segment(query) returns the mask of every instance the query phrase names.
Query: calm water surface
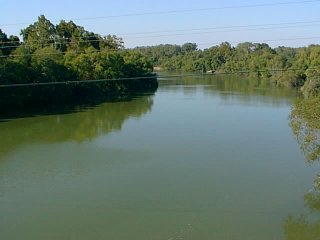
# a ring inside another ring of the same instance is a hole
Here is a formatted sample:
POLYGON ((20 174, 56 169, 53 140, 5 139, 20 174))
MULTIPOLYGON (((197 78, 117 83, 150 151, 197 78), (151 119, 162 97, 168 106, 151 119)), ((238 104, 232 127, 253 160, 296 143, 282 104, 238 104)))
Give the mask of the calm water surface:
POLYGON ((196 78, 189 77, 172 80, 161 80, 158 90, 154 95, 142 96, 130 100, 101 104, 95 107, 59 114, 50 114, 4 120, 0 122, 0 240, 81 240, 96 239, 125 240, 168 240, 189 239, 200 240, 225 239, 230 240, 287 239, 294 227, 288 228, 286 223, 290 216, 298 217, 311 211, 304 205, 304 196, 312 187, 312 182, 317 170, 315 165, 307 165, 290 128, 288 117, 292 106, 298 97, 296 91, 271 87, 266 82, 246 78, 218 77, 196 78))

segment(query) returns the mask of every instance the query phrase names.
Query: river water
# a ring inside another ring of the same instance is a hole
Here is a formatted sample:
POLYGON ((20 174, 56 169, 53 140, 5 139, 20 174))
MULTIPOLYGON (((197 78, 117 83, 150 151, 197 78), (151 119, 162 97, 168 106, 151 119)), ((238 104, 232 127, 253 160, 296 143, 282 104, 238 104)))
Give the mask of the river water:
POLYGON ((172 79, 159 79, 159 88, 154 94, 144 95, 84 108, 79 107, 69 111, 30 115, 0 120, 0 240, 98 240, 102 239, 119 240, 174 240, 183 239, 206 240, 254 240, 287 239, 294 227, 288 228, 288 219, 309 213, 304 203, 304 196, 312 187, 312 182, 317 170, 314 166, 306 164, 302 153, 289 125, 289 118, 291 107, 299 97, 299 92, 290 89, 273 87, 267 81, 246 77, 210 76, 206 77, 184 77, 172 79))

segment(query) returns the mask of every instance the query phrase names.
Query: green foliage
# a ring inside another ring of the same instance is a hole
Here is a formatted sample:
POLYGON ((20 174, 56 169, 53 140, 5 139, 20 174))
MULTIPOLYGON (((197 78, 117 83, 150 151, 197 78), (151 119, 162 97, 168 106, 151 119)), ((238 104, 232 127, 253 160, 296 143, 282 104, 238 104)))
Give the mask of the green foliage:
POLYGON ((20 41, 18 37, 16 36, 11 36, 8 38, 6 34, 0 29, 0 55, 7 56, 11 54, 14 49, 20 45, 20 41))
POLYGON ((185 54, 188 53, 192 52, 197 50, 197 44, 193 43, 186 43, 182 45, 181 48, 181 52, 185 54))
POLYGON ((44 15, 42 15, 38 17, 38 21, 33 24, 29 25, 26 29, 21 30, 21 34, 25 43, 30 49, 32 52, 39 48, 42 48, 47 46, 54 45, 55 42, 56 32, 55 26, 47 19, 46 19, 44 15))
MULTIPOLYGON (((67 22, 63 20, 57 25, 53 24, 42 14, 35 23, 20 31, 24 41, 20 46, 19 41, 17 47, 12 54, 13 58, 3 60, 0 68, 1 72, 0 79, 1 83, 10 82, 49 82, 79 80, 86 80, 140 76, 144 76, 152 71, 153 66, 150 61, 139 53, 126 51, 124 54, 120 52, 124 47, 122 39, 114 35, 103 36, 87 31, 82 27, 77 25, 71 21, 67 22), (32 79, 27 76, 31 71, 33 72, 32 79), (7 72, 16 66, 17 71, 7 72)), ((16 42, 17 38, 13 37, 7 38, 7 35, 0 30, 0 37, 1 55, 7 55, 11 54, 3 46, 9 43, 10 39, 16 42)))
MULTIPOLYGON (((46 47, 53 47, 57 49, 62 52, 73 51, 78 53, 82 53, 86 51, 86 49, 92 47, 97 50, 101 50, 105 49, 110 50, 118 50, 124 47, 122 39, 114 35, 101 36, 101 35, 85 30, 84 27, 76 25, 72 20, 68 22, 61 20, 59 24, 53 25, 44 15, 40 15, 36 23, 29 25, 26 29, 21 30, 21 34, 23 37, 24 45, 29 49, 30 53, 34 53, 38 49, 46 47)), ((0 36, 1 39, 1 33, 0 36)))
POLYGON ((10 59, 13 61, 24 65, 25 66, 31 66, 31 59, 32 55, 30 53, 30 49, 25 45, 21 45, 13 51, 13 54, 14 58, 10 59))
POLYGON ((320 94, 320 45, 314 45, 298 49, 285 47, 271 48, 267 43, 253 43, 249 42, 241 43, 234 48, 228 41, 201 51, 195 43, 186 43, 182 45, 173 45, 169 44, 125 50, 122 39, 114 35, 103 36, 86 30, 72 21, 67 22, 62 20, 56 26, 42 14, 36 22, 20 31, 24 41, 20 43, 19 38, 14 36, 9 37, 0 30, 0 55, 11 58, 0 58, 0 83, 55 82, 61 81, 84 80, 145 76, 150 76, 154 66, 160 69, 174 71, 202 72, 249 73, 266 79, 270 78, 275 84, 291 87, 300 87, 306 96, 315 96, 320 94))
POLYGON ((274 49, 265 43, 255 43, 247 42, 238 44, 236 47, 232 47, 229 42, 224 42, 219 45, 202 50, 197 49, 196 44, 190 43, 186 43, 182 45, 161 45, 149 47, 140 47, 133 50, 138 51, 144 56, 149 59, 156 68, 167 71, 193 71, 202 72, 211 71, 229 73, 248 73, 265 78, 270 78, 272 82, 277 85, 289 87, 302 87, 305 96, 314 96, 320 94, 319 86, 320 79, 319 74, 309 74, 316 68, 318 68, 317 73, 320 72, 320 45, 310 45, 309 47, 299 48, 279 47, 274 49))
POLYGON ((108 94, 121 94, 130 88, 135 89, 143 88, 154 89, 156 85, 154 81, 137 83, 136 81, 128 82, 100 83, 96 82, 88 84, 87 80, 106 79, 113 79, 127 77, 151 76, 153 66, 147 58, 139 53, 123 50, 124 46, 122 39, 114 35, 103 36, 89 31, 71 21, 67 22, 62 20, 59 24, 54 25, 42 14, 36 22, 21 31, 24 42, 20 43, 18 37, 8 36, 0 30, 0 80, 0 84, 42 83, 57 82, 84 81, 79 83, 39 86, 35 87, 1 88, 0 99, 0 109, 12 106, 25 106, 29 104, 44 104, 52 102, 64 102, 75 99, 91 97, 102 97, 108 94))
POLYGON ((37 82, 52 82, 69 81, 76 80, 75 73, 63 65, 63 56, 61 52, 52 47, 44 47, 44 48, 36 50, 32 56, 31 63, 32 68, 36 70, 41 76, 37 82))
POLYGON ((140 52, 136 51, 126 51, 123 56, 124 64, 123 63, 124 71, 123 70, 125 78, 126 77, 133 76, 137 77, 140 76, 144 76, 148 74, 153 71, 153 66, 151 62, 147 57, 142 55, 140 52))
POLYGON ((34 69, 30 68, 23 64, 17 62, 11 61, 7 61, 6 63, 1 66, 0 75, 0 84, 16 84, 29 83, 34 82, 34 80, 38 78, 38 74, 37 73, 34 69))

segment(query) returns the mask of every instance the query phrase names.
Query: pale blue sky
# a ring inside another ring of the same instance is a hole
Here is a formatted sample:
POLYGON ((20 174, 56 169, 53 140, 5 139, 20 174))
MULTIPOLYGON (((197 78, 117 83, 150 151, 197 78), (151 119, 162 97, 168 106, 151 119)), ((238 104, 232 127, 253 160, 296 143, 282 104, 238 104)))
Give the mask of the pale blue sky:
POLYGON ((266 42, 272 46, 284 45, 289 46, 305 46, 312 43, 320 43, 320 1, 309 2, 300 0, 251 0, 241 1, 229 0, 219 1, 199 0, 195 1, 185 0, 130 0, 105 1, 101 0, 91 1, 78 0, 74 1, 60 0, 51 1, 43 0, 12 0, 8 1, 2 0, 0 20, 0 28, 8 34, 18 35, 21 29, 36 21, 38 16, 43 14, 54 23, 60 19, 73 20, 79 25, 83 26, 88 30, 104 35, 113 34, 123 37, 126 47, 130 47, 146 45, 154 45, 163 43, 180 44, 187 42, 196 42, 201 49, 227 40, 234 45, 240 42, 248 41, 259 42, 266 42), (274 3, 288 3, 283 5, 216 9, 199 11, 135 16, 109 17, 105 16, 152 12, 226 7, 262 4, 272 4, 274 3), (199 30, 177 31, 182 29, 201 29, 199 30), (139 35, 129 35, 133 33, 144 33, 139 35), (301 2, 294 4, 289 4, 289 2, 301 2), (289 22, 291 24, 276 25, 289 22), (248 26, 246 27, 231 27, 232 26, 248 26), (83 19, 83 18, 96 18, 97 19, 83 19))

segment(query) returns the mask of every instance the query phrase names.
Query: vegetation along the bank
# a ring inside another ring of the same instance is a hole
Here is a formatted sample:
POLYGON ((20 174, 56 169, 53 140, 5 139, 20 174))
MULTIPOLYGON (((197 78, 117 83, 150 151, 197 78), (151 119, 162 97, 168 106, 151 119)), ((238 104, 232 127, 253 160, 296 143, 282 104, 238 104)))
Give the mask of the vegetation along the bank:
POLYGON ((168 44, 148 47, 139 47, 132 49, 125 49, 122 39, 114 35, 103 36, 89 31, 71 21, 67 22, 62 20, 56 26, 42 15, 37 21, 21 31, 22 41, 16 36, 8 36, 0 29, 0 87, 0 109, 4 107, 51 103, 77 101, 93 97, 101 97, 120 94, 130 90, 155 90, 157 85, 152 73, 154 67, 168 71, 231 73, 247 72, 261 77, 268 78, 276 84, 300 88, 306 96, 316 96, 320 94, 320 45, 314 45, 298 48, 283 47, 271 48, 267 43, 256 43, 246 42, 233 46, 227 42, 202 50, 194 43, 186 43, 182 45, 172 45, 168 44), (109 81, 94 82, 91 80, 104 79, 123 79, 130 78, 122 81, 109 81), (56 83, 48 85, 21 86, 31 84, 37 84, 56 83), (17 84, 21 87, 3 87, 17 84))
POLYGON ((136 48, 142 55, 146 57, 159 69, 167 71, 207 72, 226 73, 234 73, 245 72, 268 78, 276 84, 281 85, 301 88, 303 92, 306 96, 312 96, 319 95, 320 91, 320 45, 311 45, 307 47, 296 48, 284 47, 271 48, 267 43, 255 43, 247 42, 238 44, 236 47, 231 46, 227 41, 218 45, 202 50, 198 49, 198 46, 194 43, 186 43, 182 45, 170 45, 170 44, 147 47, 140 47, 136 48))
POLYGON ((123 94, 128 91, 143 90, 155 90, 157 86, 156 80, 152 74, 153 67, 151 62, 138 51, 129 51, 124 48, 122 39, 112 35, 104 36, 88 31, 72 22, 60 21, 59 25, 54 25, 42 15, 37 22, 20 31, 23 41, 16 36, 8 36, 0 29, 0 109, 16 106, 24 107, 29 105, 59 103, 67 103, 92 98, 123 94), (98 79, 122 79, 118 81, 91 81, 98 79), (12 85, 16 87, 6 87, 12 85))

